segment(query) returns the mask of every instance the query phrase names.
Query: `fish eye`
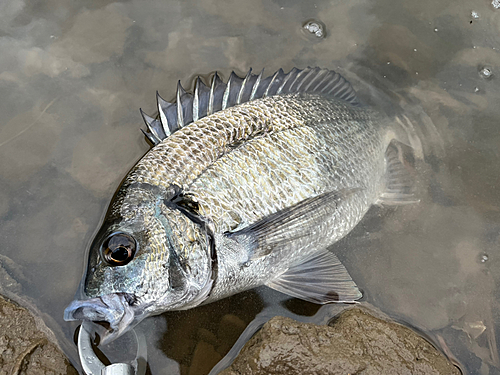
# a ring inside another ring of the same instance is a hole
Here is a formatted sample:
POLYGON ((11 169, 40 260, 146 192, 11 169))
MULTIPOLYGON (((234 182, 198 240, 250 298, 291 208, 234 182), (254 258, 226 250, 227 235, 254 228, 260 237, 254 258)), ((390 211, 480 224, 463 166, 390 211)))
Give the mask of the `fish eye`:
POLYGON ((135 254, 136 248, 136 243, 133 237, 127 234, 119 232, 121 233, 115 233, 109 236, 103 243, 101 247, 101 255, 105 262, 112 266, 121 266, 125 265, 130 262, 133 258, 135 254))

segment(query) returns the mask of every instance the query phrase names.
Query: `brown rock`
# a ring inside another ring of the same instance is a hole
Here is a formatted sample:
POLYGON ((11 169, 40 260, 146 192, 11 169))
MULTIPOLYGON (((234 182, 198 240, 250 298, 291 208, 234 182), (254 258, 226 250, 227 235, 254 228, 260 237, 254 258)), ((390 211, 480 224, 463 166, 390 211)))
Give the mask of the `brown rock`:
POLYGON ((78 374, 58 348, 48 340, 44 333, 37 328, 34 318, 27 310, 7 300, 0 296, 0 375, 9 374, 31 375, 58 374, 78 374))
POLYGON ((312 324, 300 323, 288 318, 276 317, 267 322, 263 327, 245 346, 233 364, 221 373, 222 375, 297 374, 303 375, 312 374, 401 374, 417 375, 422 374, 460 375, 460 370, 452 364, 428 342, 411 330, 401 325, 379 319, 358 308, 353 308, 341 314, 331 326, 320 326, 312 324))
POLYGON ((217 334, 218 340, 221 344, 217 349, 218 352, 223 355, 229 351, 232 346, 237 340, 246 327, 246 323, 241 319, 235 315, 231 314, 227 314, 222 317, 220 322, 217 334))
POLYGON ((235 315, 231 314, 227 314, 222 317, 219 325, 218 332, 218 336, 219 340, 228 341, 236 341, 240 335, 246 327, 246 325, 244 321, 235 315))
POLYGON ((194 352, 192 361, 189 370, 189 375, 203 375, 208 374, 215 364, 222 359, 221 355, 215 351, 214 346, 203 341, 199 341, 196 347, 194 352))
POLYGON ((217 345, 218 341, 216 336, 212 332, 207 329, 203 328, 199 328, 197 332, 197 340, 199 341, 203 341, 212 345, 217 345))

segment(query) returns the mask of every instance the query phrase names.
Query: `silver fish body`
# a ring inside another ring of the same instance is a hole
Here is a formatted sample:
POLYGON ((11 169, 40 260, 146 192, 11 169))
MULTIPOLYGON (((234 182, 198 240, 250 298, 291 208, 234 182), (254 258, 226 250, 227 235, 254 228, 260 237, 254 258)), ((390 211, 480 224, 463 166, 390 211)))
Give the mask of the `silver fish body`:
POLYGON ((209 91, 198 88, 188 104, 183 102, 185 92, 178 90, 176 122, 180 129, 170 129, 172 113, 159 97, 160 121, 145 116, 150 138, 155 145, 128 174, 111 204, 107 217, 91 248, 88 267, 80 297, 65 310, 65 320, 107 321, 111 328, 105 340, 111 340, 147 316, 170 310, 186 309, 223 298, 260 285, 267 285, 290 295, 319 303, 357 300, 361 294, 344 267, 327 248, 350 232, 374 202, 389 201, 399 203, 411 200, 407 175, 401 159, 392 122, 377 112, 359 105, 351 86, 337 74, 328 70, 310 69, 293 73, 295 82, 302 76, 301 84, 288 83, 291 73, 278 72, 266 82, 259 76, 249 74, 242 82, 233 77, 222 92, 215 83, 209 91), (336 80, 337 87, 326 91, 330 80, 336 80), (184 126, 186 116, 192 121, 184 126))

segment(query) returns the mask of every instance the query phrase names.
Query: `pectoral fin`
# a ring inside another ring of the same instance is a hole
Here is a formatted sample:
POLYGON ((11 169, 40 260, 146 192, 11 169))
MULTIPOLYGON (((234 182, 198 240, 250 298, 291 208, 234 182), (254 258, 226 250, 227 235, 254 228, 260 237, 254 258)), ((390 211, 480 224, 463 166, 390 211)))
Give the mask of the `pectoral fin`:
POLYGON ((328 251, 324 250, 316 254, 302 263, 289 269, 277 278, 266 284, 268 287, 297 298, 315 303, 324 304, 334 302, 353 302, 361 298, 362 294, 350 276, 348 272, 335 255, 328 251))
POLYGON ((384 178, 385 186, 385 190, 379 198, 376 204, 395 205, 418 203, 420 201, 415 196, 415 180, 413 174, 413 169, 408 161, 404 159, 405 152, 402 150, 409 147, 395 140, 393 140, 389 145, 386 151, 385 157, 386 163, 386 170, 384 178))
POLYGON ((355 193, 362 190, 358 188, 346 189, 338 191, 324 193, 315 197, 307 199, 295 205, 275 213, 237 232, 231 232, 226 234, 229 238, 233 239, 247 248, 249 253, 249 260, 256 259, 267 255, 276 250, 281 250, 304 237, 310 236, 317 226, 333 215, 340 205, 346 202, 355 193))

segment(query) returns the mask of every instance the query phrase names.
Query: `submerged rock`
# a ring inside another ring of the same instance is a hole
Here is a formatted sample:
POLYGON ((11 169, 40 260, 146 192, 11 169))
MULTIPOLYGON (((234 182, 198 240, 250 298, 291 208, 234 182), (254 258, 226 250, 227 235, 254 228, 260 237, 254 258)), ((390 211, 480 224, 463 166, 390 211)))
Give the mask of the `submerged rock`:
POLYGON ((7 374, 32 375, 55 374, 66 374, 77 375, 77 372, 58 348, 53 343, 49 341, 44 333, 38 328, 35 320, 31 314, 25 309, 7 300, 0 296, 0 375, 7 374))
POLYGON ((294 321, 290 318, 276 317, 267 322, 244 347, 232 365, 220 374, 226 375, 305 374, 410 374, 414 375, 423 374, 461 374, 460 370, 451 363, 436 349, 428 342, 410 329, 399 324, 377 318, 358 308, 353 308, 344 312, 329 326, 322 326, 294 321))

